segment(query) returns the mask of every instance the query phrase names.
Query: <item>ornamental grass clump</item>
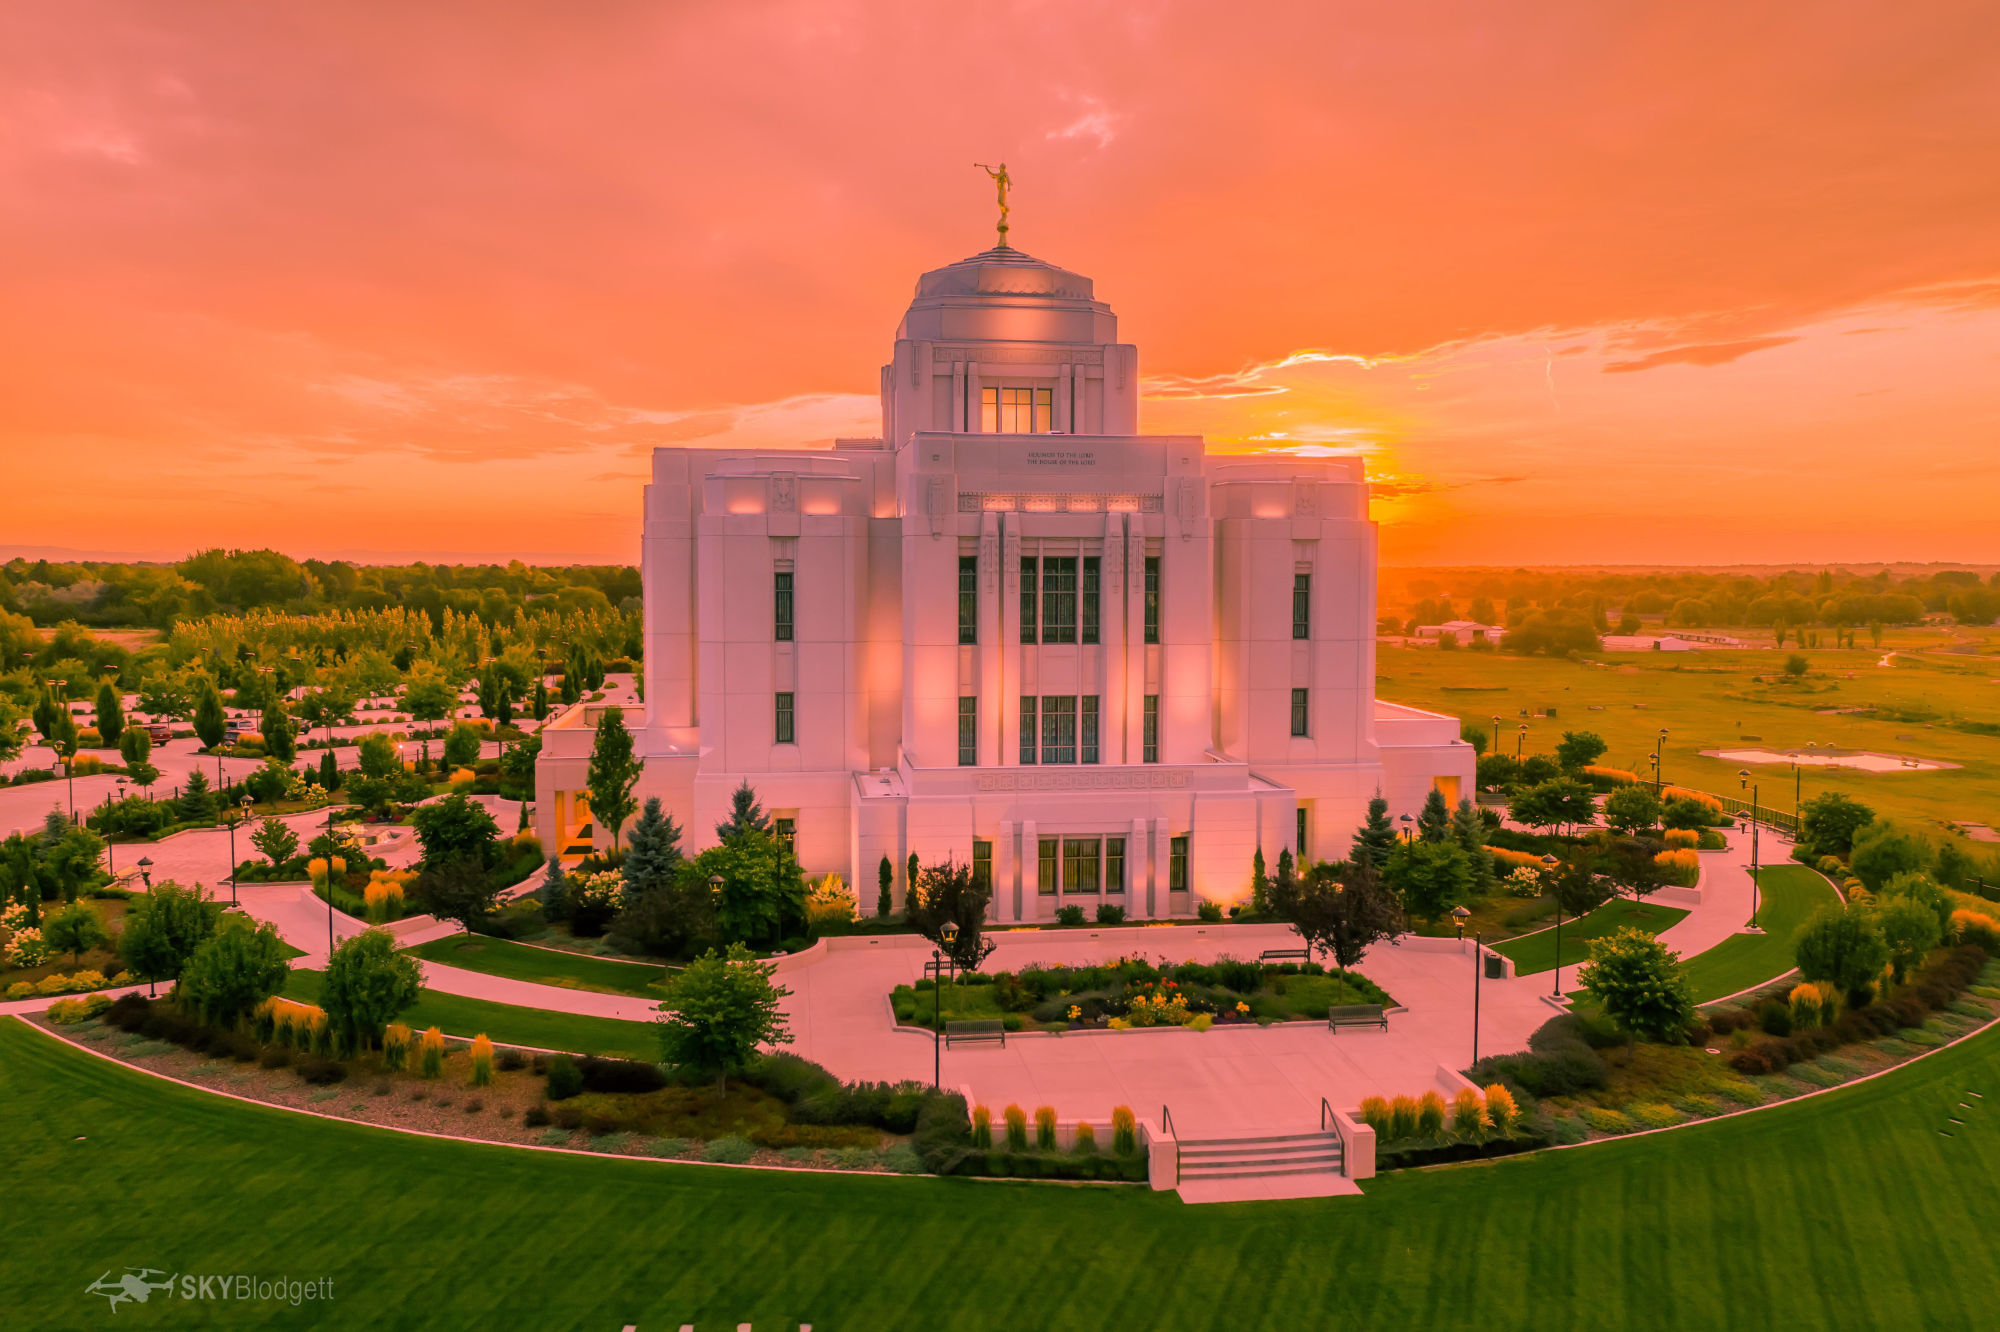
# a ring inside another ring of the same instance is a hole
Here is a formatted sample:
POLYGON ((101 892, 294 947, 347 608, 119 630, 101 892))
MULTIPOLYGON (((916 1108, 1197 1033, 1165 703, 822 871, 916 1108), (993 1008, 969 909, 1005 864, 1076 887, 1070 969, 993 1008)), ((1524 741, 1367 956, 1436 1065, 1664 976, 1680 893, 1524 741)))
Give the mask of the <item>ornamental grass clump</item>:
POLYGON ((1007 1146, 1010 1151, 1025 1150, 1027 1140, 1026 1129, 1026 1114, 1018 1104, 1009 1104, 1003 1112, 1007 1146))
POLYGON ((1475 1139, 1483 1136, 1491 1126, 1486 1110, 1477 1091, 1468 1087, 1457 1090, 1453 1103, 1452 1128, 1454 1133, 1463 1138, 1475 1139))
POLYGON ((386 1070, 399 1071, 407 1067, 413 1036, 412 1028, 401 1022, 392 1022, 385 1030, 383 1041, 383 1065, 386 1070))
POLYGON ((1495 1132, 1504 1135, 1512 1133, 1520 1122, 1521 1112, 1512 1094, 1504 1085, 1496 1083, 1487 1086, 1484 1090, 1486 1115, 1495 1132))
POLYGON ((485 1033, 475 1036, 470 1048, 471 1060, 471 1074, 470 1085, 476 1087, 491 1085, 493 1075, 494 1045, 485 1033))
POLYGON ((1398 1095, 1390 1102, 1390 1117, 1388 1138, 1393 1141, 1404 1140, 1415 1136, 1418 1123, 1418 1106, 1415 1098, 1405 1095, 1398 1095))
POLYGON ((973 1145, 981 1149, 990 1149, 992 1145, 991 1112, 985 1105, 974 1106, 971 1117, 973 1145))
POLYGON ((1816 982, 1803 982, 1793 987, 1788 996, 1791 1027, 1794 1031, 1805 1031, 1829 1024, 1838 1016, 1838 999, 1836 989, 1816 982))
POLYGON ((1075 1150, 1078 1155, 1088 1155, 1095 1154, 1097 1150, 1096 1136, 1094 1126, 1087 1122, 1082 1122, 1076 1127, 1075 1150))
POLYGON ((1437 1090, 1428 1090, 1420 1097, 1417 1114, 1417 1135, 1428 1138, 1437 1138, 1442 1136, 1445 1124, 1446 1106, 1442 1095, 1437 1090))
POLYGON ((419 1040, 420 1075, 428 1080, 442 1076, 445 1049, 445 1040, 440 1028, 433 1026, 422 1033, 419 1040))
POLYGON ((1359 1108, 1359 1118, 1374 1131, 1379 1139, 1386 1140, 1392 1117, 1390 1105, 1387 1099, 1380 1096, 1370 1096, 1363 1099, 1359 1108))
POLYGON ((1137 1149, 1136 1120, 1133 1112, 1127 1105, 1114 1108, 1112 1119, 1113 1150, 1122 1155, 1132 1155, 1137 1149))
POLYGON ((1044 1106, 1037 1108, 1034 1115, 1037 1147, 1042 1150, 1052 1150, 1056 1145, 1056 1116, 1052 1107, 1044 1106))

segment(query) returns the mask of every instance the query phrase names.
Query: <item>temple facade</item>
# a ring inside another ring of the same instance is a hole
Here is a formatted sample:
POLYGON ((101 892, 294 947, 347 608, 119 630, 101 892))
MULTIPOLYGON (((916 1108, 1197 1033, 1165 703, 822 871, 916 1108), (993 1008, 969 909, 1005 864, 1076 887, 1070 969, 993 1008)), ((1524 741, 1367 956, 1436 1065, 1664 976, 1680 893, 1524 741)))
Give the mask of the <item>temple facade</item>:
MULTIPOLYGON (((922 275, 881 374, 882 436, 800 451, 659 447, 643 503, 644 717, 628 717, 646 764, 638 795, 660 795, 694 850, 711 843, 734 788, 747 778, 809 875, 840 873, 872 911, 879 861, 890 859, 901 904, 907 857, 967 862, 992 885, 994 919, 1048 920, 1061 905, 1119 904, 1132 919, 1193 915, 1201 902, 1247 899, 1253 852, 1339 859, 1378 789, 1396 815, 1415 812, 1434 786, 1452 801, 1471 793, 1475 758, 1455 719, 1374 698, 1376 541, 1360 459, 1212 456, 1198 437, 1140 434, 1138 353, 1088 279, 1004 245, 922 275)), ((594 713, 582 705, 550 725, 538 771, 537 820, 546 846, 604 844, 582 801, 594 713)))

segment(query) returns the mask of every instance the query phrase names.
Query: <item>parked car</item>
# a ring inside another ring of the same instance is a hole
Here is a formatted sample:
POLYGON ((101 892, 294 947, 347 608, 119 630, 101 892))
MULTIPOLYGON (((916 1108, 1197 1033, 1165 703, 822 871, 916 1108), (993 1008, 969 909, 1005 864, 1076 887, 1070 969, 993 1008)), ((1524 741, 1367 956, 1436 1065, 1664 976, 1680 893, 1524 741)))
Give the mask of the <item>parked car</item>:
POLYGON ((165 744, 173 738, 173 729, 170 724, 160 723, 146 724, 145 729, 152 744, 157 745, 165 744))

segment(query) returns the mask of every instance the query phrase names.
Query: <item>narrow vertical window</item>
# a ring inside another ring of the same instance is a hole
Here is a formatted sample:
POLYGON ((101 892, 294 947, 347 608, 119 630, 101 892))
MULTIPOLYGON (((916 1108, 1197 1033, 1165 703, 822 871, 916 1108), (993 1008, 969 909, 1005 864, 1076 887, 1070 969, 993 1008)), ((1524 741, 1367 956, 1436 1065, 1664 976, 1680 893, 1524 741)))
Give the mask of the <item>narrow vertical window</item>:
POLYGON ((1032 430, 1037 433, 1044 433, 1053 429, 1053 388, 1039 388, 1034 390, 1034 397, 1032 430))
POLYGON ((1104 891, 1108 893, 1119 893, 1125 890, 1124 868, 1125 838, 1106 838, 1105 845, 1104 891))
POLYGON ((1076 764, 1076 744, 1077 696, 1043 696, 1042 701, 1042 764, 1076 764))
POLYGON ((1311 575, 1307 573, 1295 573, 1292 603, 1292 637, 1296 640, 1305 640, 1311 638, 1310 621, 1310 593, 1311 575))
POLYGON ((1040 894, 1054 894, 1057 890, 1059 867, 1059 839, 1041 838, 1038 842, 1037 888, 1040 894))
POLYGON ((794 723, 794 694, 790 692, 780 692, 775 694, 774 737, 776 743, 785 744, 794 743, 795 736, 794 723))
POLYGON ((974 839, 972 845, 971 877, 973 887, 990 895, 993 885, 992 867, 993 845, 990 840, 974 839))
POLYGON ((1186 892, 1189 888, 1188 865, 1189 837, 1185 835, 1170 838, 1169 867, 1169 892, 1186 892))
POLYGON ((1084 764, 1096 764, 1100 762, 1099 730, 1099 696, 1082 696, 1079 701, 1080 762, 1084 764))
POLYGON ((1038 559, 1032 556, 1022 556, 1020 571, 1020 601, 1021 643, 1033 644, 1039 641, 1037 624, 1038 608, 1038 559))
POLYGON ((1304 737, 1309 735, 1309 722, 1308 689, 1294 687, 1291 691, 1291 699, 1290 734, 1295 737, 1304 737))
POLYGON ((1143 703, 1142 741, 1142 762, 1150 764, 1159 763, 1159 699, 1157 695, 1145 695, 1143 703))
POLYGON ((1038 697, 1031 695, 1023 695, 1020 700, 1020 728, 1019 763, 1026 765, 1036 764, 1038 760, 1039 730, 1038 713, 1038 697))
POLYGON ((774 574, 774 641, 792 641, 794 636, 794 604, 793 573, 789 571, 779 571, 774 574))
POLYGON ((977 556, 960 556, 958 564, 958 643, 973 644, 977 642, 977 623, 978 613, 977 590, 978 566, 977 556))
POLYGON ((1042 643, 1077 643, 1077 556, 1045 557, 1042 562, 1042 643))
POLYGON ((1100 640, 1100 608, 1101 556, 1083 557, 1082 562, 1078 617, 1080 643, 1097 644, 1100 640))
POLYGON ((997 433, 1003 428, 1000 424, 1000 390, 996 387, 986 387, 981 390, 980 427, 981 433, 997 433))
POLYGON ((1307 838, 1308 816, 1306 807, 1301 805, 1296 808, 1296 833, 1295 838, 1297 863, 1302 866, 1309 863, 1307 838))
POLYGON ((1160 556, 1147 556, 1144 565, 1144 642, 1148 644, 1160 643, 1160 556))
POLYGON ((774 817, 773 822, 773 831, 774 839, 786 854, 796 856, 796 819, 789 817, 774 817))
POLYGON ((972 766, 977 764, 977 697, 961 697, 958 701, 958 763, 962 766, 972 766))

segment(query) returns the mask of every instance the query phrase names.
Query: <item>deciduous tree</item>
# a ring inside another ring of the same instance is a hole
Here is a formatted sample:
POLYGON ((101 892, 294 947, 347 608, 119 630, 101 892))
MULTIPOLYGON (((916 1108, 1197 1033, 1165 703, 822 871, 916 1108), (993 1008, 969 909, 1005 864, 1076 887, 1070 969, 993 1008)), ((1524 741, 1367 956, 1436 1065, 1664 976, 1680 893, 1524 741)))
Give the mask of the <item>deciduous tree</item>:
POLYGON ((1683 1042, 1695 1011, 1690 985, 1678 955, 1649 933, 1628 926, 1607 937, 1590 941, 1590 960, 1578 974, 1583 988, 1597 998, 1611 1022, 1629 1037, 1668 1043, 1683 1042))
POLYGON ((780 1002, 790 991, 774 983, 775 966, 757 962, 742 945, 732 945, 726 954, 711 950, 670 978, 657 1020, 662 1058, 672 1066, 717 1079, 718 1088, 726 1087, 727 1077, 747 1065, 761 1045, 788 1045, 792 1040, 780 1002))

